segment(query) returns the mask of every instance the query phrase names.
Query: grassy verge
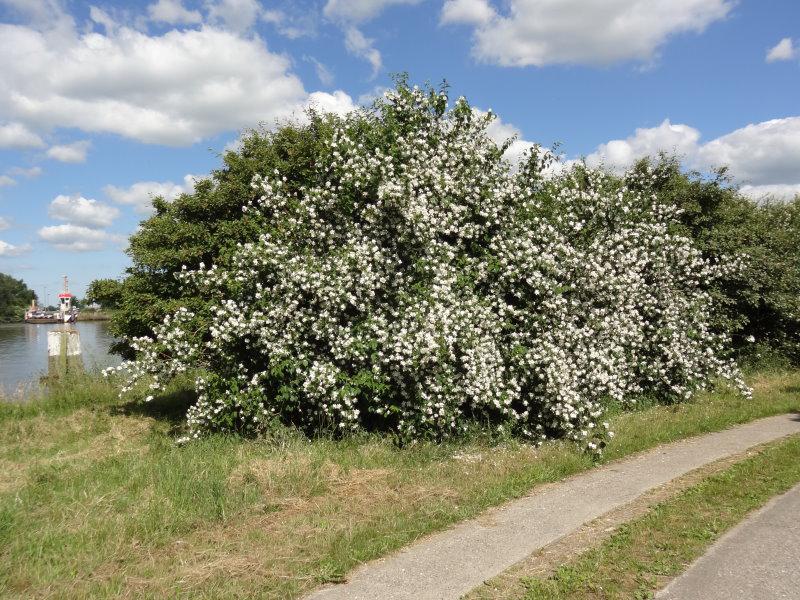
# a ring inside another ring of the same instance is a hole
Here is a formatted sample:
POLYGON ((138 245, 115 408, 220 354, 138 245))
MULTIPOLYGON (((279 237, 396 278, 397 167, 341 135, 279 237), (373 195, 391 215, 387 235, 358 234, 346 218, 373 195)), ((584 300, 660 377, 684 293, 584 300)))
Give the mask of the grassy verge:
MULTIPOLYGON (((326 581, 339 579, 356 564, 388 552, 424 534, 473 515, 487 507, 524 494, 533 487, 592 467, 592 460, 569 444, 553 443, 536 450, 509 442, 491 447, 478 441, 398 448, 378 438, 308 440, 288 432, 269 440, 244 440, 218 435, 178 448, 173 441, 187 398, 176 392, 145 406, 118 403, 111 385, 91 380, 66 385, 50 397, 21 406, 0 406, 0 595, 11 597, 295 597, 326 581)), ((750 402, 728 392, 707 394, 690 403, 614 415, 611 420, 617 435, 603 460, 607 461, 666 442, 766 416, 800 410, 800 373, 774 373, 754 377, 755 396, 750 402)))
POLYGON ((106 321, 111 319, 114 315, 115 311, 111 310, 93 310, 85 309, 80 311, 77 317, 77 321, 106 321))
POLYGON ((647 515, 621 527, 609 540, 570 563, 563 565, 549 578, 527 578, 521 582, 526 589, 525 600, 590 599, 611 599, 652 598, 655 591, 665 586, 669 579, 680 573, 726 531, 738 523, 751 511, 763 505, 771 498, 791 488, 800 481, 800 437, 794 436, 787 440, 773 444, 764 451, 731 467, 657 506, 647 515))

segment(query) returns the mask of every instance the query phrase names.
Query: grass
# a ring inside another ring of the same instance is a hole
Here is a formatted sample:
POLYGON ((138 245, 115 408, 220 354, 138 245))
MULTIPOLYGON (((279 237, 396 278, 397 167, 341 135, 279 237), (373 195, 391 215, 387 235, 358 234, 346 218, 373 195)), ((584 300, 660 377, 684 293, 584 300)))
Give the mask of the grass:
MULTIPOLYGON (((427 533, 476 514, 487 507, 524 494, 533 487, 593 467, 592 458, 565 443, 551 443, 537 450, 511 442, 492 446, 478 440, 444 444, 419 444, 402 450, 375 436, 339 441, 327 439, 308 440, 288 430, 268 440, 244 440, 231 436, 213 436, 179 448, 173 441, 188 399, 179 389, 147 405, 120 403, 111 385, 89 378, 57 387, 50 395, 27 404, 0 405, 0 596, 13 598, 50 597, 111 597, 274 598, 297 597, 325 581, 340 580, 355 564, 380 556, 427 533)), ((705 395, 690 403, 617 414, 610 418, 617 435, 602 461, 615 459, 662 443, 775 414, 800 410, 800 373, 779 372, 754 376, 755 399, 748 401, 726 391, 705 395)))
POLYGON ((655 591, 664 587, 669 579, 680 573, 726 531, 738 523, 751 511, 763 505, 771 498, 791 488, 800 481, 800 436, 793 436, 787 440, 770 445, 766 450, 710 477, 673 498, 658 505, 647 515, 621 527, 609 540, 570 563, 563 565, 549 578, 527 578, 521 582, 527 589, 525 600, 639 599, 652 598, 655 591))

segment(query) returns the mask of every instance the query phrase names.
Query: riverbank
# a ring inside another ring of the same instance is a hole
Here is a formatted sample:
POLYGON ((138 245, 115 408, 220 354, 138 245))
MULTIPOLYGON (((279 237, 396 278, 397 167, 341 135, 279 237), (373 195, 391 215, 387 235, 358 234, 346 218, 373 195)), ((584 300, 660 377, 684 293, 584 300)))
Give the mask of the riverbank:
POLYGON ((113 316, 113 311, 96 310, 83 310, 78 313, 76 321, 106 321, 110 320, 113 316))
MULTIPOLYGON (((0 565, 0 591, 9 596, 111 597, 134 596, 295 597, 326 581, 340 580, 354 565, 386 553, 429 532, 477 514, 485 508, 523 495, 534 487, 593 467, 592 459, 569 444, 554 442, 536 450, 510 441, 493 445, 483 440, 441 444, 418 444, 401 450, 385 440, 369 436, 341 441, 326 439, 309 440, 287 429, 266 440, 245 440, 231 436, 214 436, 180 447, 174 444, 190 394, 179 388, 145 406, 118 400, 113 385, 90 377, 55 389, 50 397, 15 406, 0 405, 0 565)), ((701 396, 692 402, 671 406, 655 406, 609 417, 616 436, 600 462, 607 462, 663 443, 776 414, 800 410, 800 372, 773 372, 753 375, 754 397, 750 402, 727 390, 701 396)))
MULTIPOLYGON (((81 321, 106 321, 111 320, 114 314, 114 311, 98 310, 83 310, 78 313, 76 320, 81 321)), ((5 324, 26 323, 25 318, 20 317, 15 319, 9 319, 0 321, 0 324, 5 324)))
MULTIPOLYGON (((29 396, 29 390, 36 387, 41 377, 48 374, 48 334, 64 326, 56 323, 38 324, 14 323, 0 325, 0 402, 4 395, 18 401, 26 401, 29 396)), ((69 327, 78 331, 80 337, 83 363, 87 370, 96 371, 119 364, 121 358, 108 352, 115 340, 109 332, 108 321, 79 321, 69 327)))

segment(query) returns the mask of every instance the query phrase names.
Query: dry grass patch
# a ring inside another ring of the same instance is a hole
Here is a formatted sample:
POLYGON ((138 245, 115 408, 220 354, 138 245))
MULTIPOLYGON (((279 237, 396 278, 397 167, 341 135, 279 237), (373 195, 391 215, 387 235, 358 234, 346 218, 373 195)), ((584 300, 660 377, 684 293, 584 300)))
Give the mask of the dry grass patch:
MULTIPOLYGON (((23 414, 0 416, 0 432, 14 434, 0 438, 0 459, 11 465, 5 491, 0 487, 0 596, 24 598, 71 598, 166 597, 207 598, 298 597, 323 582, 341 580, 351 568, 502 502, 528 493, 533 488, 592 467, 593 460, 568 443, 550 443, 536 450, 513 442, 492 444, 476 439, 443 444, 426 443, 400 449, 387 440, 371 437, 341 440, 309 440, 288 429, 267 440, 245 440, 231 436, 213 436, 178 447, 171 432, 181 411, 165 402, 140 409, 100 402, 96 407, 28 409, 23 414)), ((666 442, 769 415, 800 409, 800 374, 781 374, 759 381, 754 401, 748 403, 725 391, 674 407, 654 407, 611 416, 617 434, 605 460, 616 458, 666 442)))

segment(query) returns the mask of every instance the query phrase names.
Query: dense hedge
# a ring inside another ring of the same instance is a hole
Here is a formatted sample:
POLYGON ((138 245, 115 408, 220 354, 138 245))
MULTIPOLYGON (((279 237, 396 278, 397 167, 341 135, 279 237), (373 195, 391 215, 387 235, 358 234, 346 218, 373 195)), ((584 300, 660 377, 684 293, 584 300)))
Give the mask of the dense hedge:
POLYGON ((738 193, 723 168, 710 178, 697 173, 683 173, 676 158, 661 157, 653 167, 658 182, 655 191, 664 202, 673 203, 682 210, 680 219, 685 228, 685 233, 693 238, 698 248, 712 261, 721 256, 739 256, 742 268, 721 277, 711 288, 715 309, 714 328, 731 334, 732 348, 739 360, 747 362, 777 361, 800 366, 800 196, 791 201, 767 200, 756 202, 738 193))
MULTIPOLYGON (((486 132, 492 116, 478 116, 462 98, 450 109, 444 92, 411 88, 402 83, 372 109, 343 118, 314 116, 308 128, 287 128, 267 139, 252 137, 249 141, 265 151, 242 171, 255 173, 248 189, 224 184, 237 156, 227 155, 228 171, 172 205, 157 203, 158 214, 133 241, 132 253, 162 266, 149 274, 165 280, 178 270, 168 301, 175 307, 150 334, 129 339, 139 358, 125 365, 133 382, 147 376, 155 390, 176 374, 195 370, 198 400, 187 416, 191 435, 227 429, 256 434, 278 419, 312 429, 392 431, 401 439, 452 436, 476 422, 538 441, 553 436, 567 436, 598 451, 606 439, 601 416, 608 401, 631 402, 646 394, 667 402, 687 398, 722 375, 743 388, 736 366, 726 356, 728 341, 713 299, 721 282, 736 281, 743 269, 737 256, 719 254, 690 235, 692 222, 667 196, 675 187, 669 168, 641 164, 621 179, 577 166, 559 176, 547 176, 537 154, 519 169, 507 162, 486 132), (216 199, 226 208, 205 239, 191 242, 192 218, 163 219, 189 209, 210 214, 201 198, 216 199), (297 151, 278 162, 276 149, 297 151), (290 144, 280 146, 281 132, 288 132, 290 144), (202 247, 210 257, 195 263, 202 247)), ((146 282, 140 259, 133 277, 146 282)))

